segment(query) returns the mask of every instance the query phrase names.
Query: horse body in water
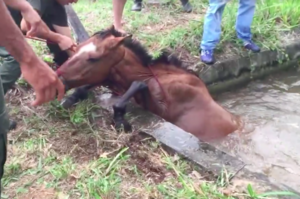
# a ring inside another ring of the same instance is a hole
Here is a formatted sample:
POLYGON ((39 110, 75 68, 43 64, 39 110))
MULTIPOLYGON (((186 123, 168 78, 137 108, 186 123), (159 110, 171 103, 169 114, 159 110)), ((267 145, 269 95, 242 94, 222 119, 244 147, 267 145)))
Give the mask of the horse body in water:
POLYGON ((235 131, 239 128, 239 119, 230 113, 214 101, 204 83, 198 77, 182 67, 181 62, 175 57, 164 51, 158 58, 153 59, 141 44, 131 39, 131 36, 123 36, 112 27, 94 34, 90 39, 79 45, 73 57, 72 57, 61 66, 57 72, 63 79, 65 83, 69 88, 73 88, 86 85, 86 89, 99 85, 107 85, 112 91, 123 94, 121 98, 113 107, 115 124, 117 128, 123 125, 126 131, 132 129, 124 117, 126 111, 126 105, 133 96, 138 104, 144 108, 198 137, 200 140, 207 141, 221 138, 235 131))

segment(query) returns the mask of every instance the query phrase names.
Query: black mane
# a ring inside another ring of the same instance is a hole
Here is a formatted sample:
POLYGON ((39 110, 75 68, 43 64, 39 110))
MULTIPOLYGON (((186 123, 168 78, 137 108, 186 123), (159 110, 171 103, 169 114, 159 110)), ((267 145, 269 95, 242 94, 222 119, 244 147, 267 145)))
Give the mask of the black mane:
MULTIPOLYGON (((162 50, 160 54, 157 58, 153 58, 148 52, 142 45, 139 41, 132 39, 128 39, 124 41, 124 46, 131 50, 141 61, 144 66, 147 67, 152 65, 161 63, 168 64, 172 65, 185 70, 187 71, 185 67, 183 67, 182 63, 177 57, 166 50, 162 50)), ((110 29, 102 30, 97 32, 92 36, 98 36, 103 39, 108 36, 112 35, 116 37, 120 37, 124 35, 123 34, 113 28, 108 28, 110 29)))

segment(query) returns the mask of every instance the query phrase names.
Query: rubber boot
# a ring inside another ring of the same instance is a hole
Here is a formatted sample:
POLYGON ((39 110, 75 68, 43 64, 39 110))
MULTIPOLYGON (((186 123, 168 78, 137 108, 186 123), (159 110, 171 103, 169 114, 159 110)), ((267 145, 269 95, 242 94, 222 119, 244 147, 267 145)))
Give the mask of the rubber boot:
POLYGON ((9 120, 9 131, 16 129, 17 125, 17 122, 13 120, 9 120))
POLYGON ((189 4, 189 0, 180 0, 183 7, 184 11, 188 13, 192 12, 192 7, 190 3, 189 4))
POLYGON ((131 9, 133 11, 141 11, 142 9, 142 0, 134 0, 134 3, 131 9))

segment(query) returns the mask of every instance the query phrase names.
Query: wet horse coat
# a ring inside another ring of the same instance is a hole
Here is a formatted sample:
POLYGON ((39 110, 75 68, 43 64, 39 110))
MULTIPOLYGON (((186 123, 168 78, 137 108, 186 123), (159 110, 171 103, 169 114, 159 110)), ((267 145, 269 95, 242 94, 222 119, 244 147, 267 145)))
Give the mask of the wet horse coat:
POLYGON ((102 31, 95 34, 88 40, 78 47, 77 53, 60 68, 60 73, 70 87, 77 87, 88 83, 89 88, 96 85, 106 85, 114 92, 123 94, 119 102, 114 105, 114 120, 117 128, 123 125, 125 129, 130 130, 130 126, 124 118, 126 111, 126 105, 132 96, 139 105, 155 114, 176 125, 186 131, 191 133, 200 139, 205 141, 221 138, 235 131, 239 128, 239 119, 230 113, 213 100, 208 91, 204 83, 195 75, 183 67, 181 63, 176 57, 165 51, 157 58, 152 58, 140 43, 128 37, 124 37, 112 27, 106 30, 102 31), (74 78, 75 70, 78 75, 74 78))

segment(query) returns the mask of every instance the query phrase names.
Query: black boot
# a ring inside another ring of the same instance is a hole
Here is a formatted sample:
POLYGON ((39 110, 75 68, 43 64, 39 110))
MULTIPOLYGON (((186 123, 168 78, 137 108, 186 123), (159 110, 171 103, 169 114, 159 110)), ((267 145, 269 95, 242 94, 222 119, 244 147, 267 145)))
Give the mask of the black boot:
POLYGON ((189 4, 189 0, 180 0, 182 4, 184 11, 188 13, 192 12, 192 7, 190 3, 189 4))
POLYGON ((17 122, 13 120, 9 120, 9 131, 16 129, 17 125, 17 122))
POLYGON ((141 11, 142 9, 142 0, 134 0, 134 3, 131 9, 133 11, 141 11))

